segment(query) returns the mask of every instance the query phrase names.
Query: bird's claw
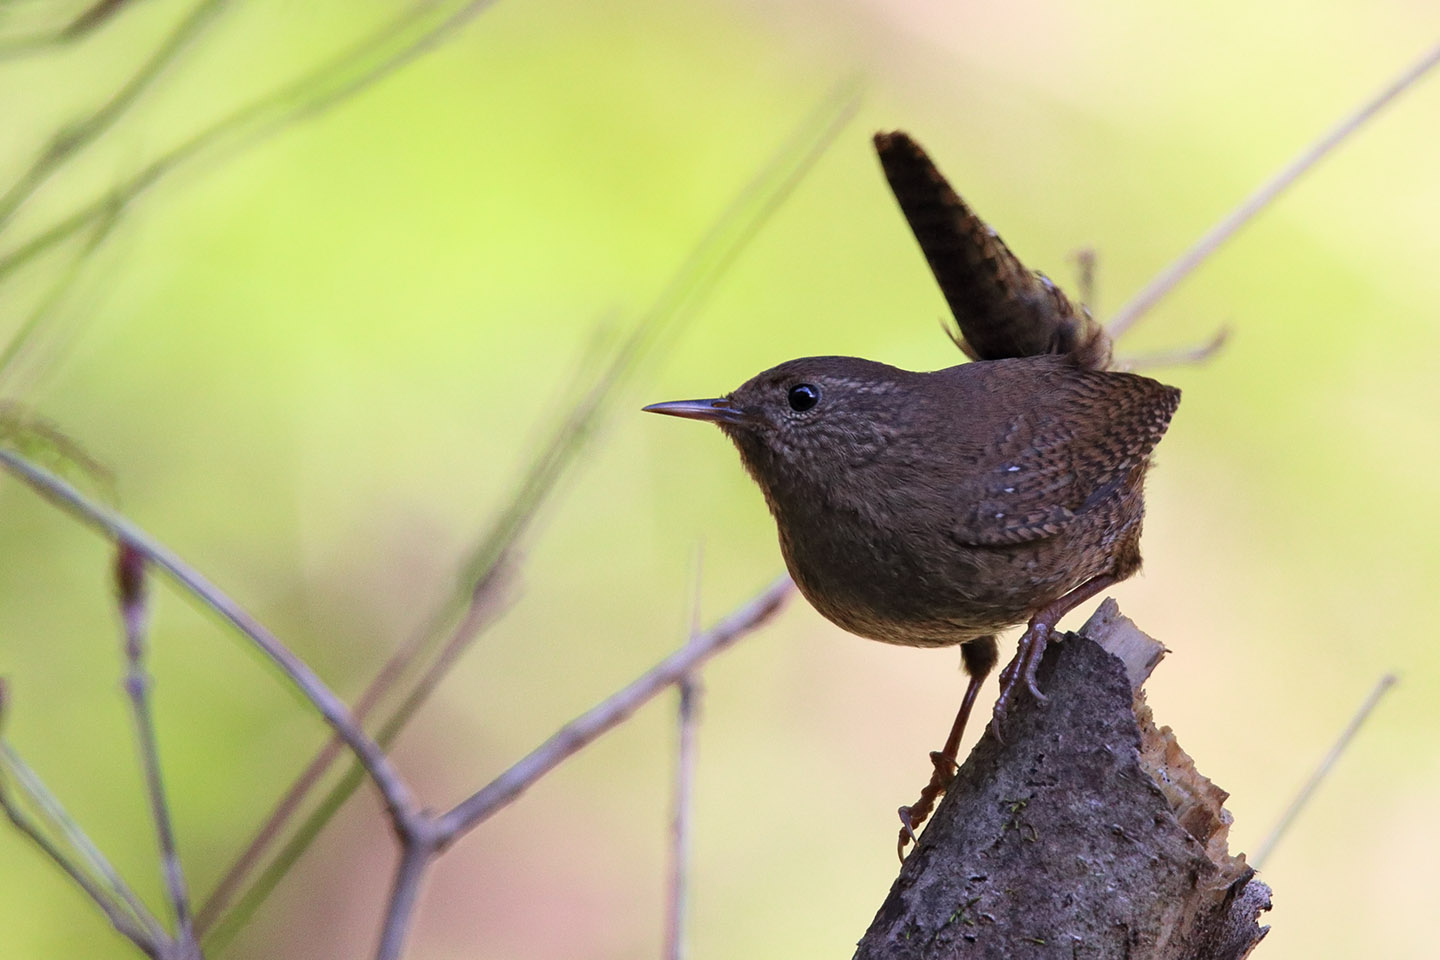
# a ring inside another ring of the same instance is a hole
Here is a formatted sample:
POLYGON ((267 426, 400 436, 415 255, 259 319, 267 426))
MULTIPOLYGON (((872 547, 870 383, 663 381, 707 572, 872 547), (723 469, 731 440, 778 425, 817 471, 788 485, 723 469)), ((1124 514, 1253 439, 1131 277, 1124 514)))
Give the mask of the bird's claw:
POLYGON ((897 855, 902 865, 905 860, 905 848, 908 842, 918 844, 918 837, 915 832, 911 820, 911 807, 903 804, 897 811, 902 826, 897 841, 897 855))
POLYGON ((902 839, 914 843, 918 843, 918 837, 914 830, 911 818, 911 807, 908 805, 902 805, 897 812, 902 825, 901 835, 902 839))
POLYGON ((929 756, 934 768, 930 781, 922 791, 919 800, 913 805, 901 806, 897 812, 902 824, 897 843, 897 854, 903 864, 905 857, 906 843, 919 843, 915 828, 926 820, 939 797, 944 794, 959 771, 958 764, 955 758, 942 751, 932 751, 929 756))
POLYGON ((1045 649, 1049 642, 1051 630, 1047 624, 1037 623, 1027 633, 1031 637, 1025 658, 1024 675, 1027 688, 1040 704, 1046 703, 1050 698, 1039 690, 1036 674, 1045 649))
POLYGON ((1024 688, 1041 704, 1048 702, 1049 697, 1041 691, 1038 685, 1037 672, 1052 633, 1051 626, 1042 622, 1033 622, 1021 637, 1016 655, 1002 671, 999 680, 1001 689, 994 706, 992 731, 999 742, 1004 743, 1003 725, 1016 689, 1023 680, 1024 688))

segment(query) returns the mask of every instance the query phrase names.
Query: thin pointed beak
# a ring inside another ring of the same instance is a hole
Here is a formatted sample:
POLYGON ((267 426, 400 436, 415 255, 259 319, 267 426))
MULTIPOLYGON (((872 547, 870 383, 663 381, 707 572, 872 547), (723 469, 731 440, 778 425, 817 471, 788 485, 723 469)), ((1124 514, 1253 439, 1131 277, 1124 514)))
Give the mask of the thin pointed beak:
POLYGON ((649 412, 685 418, 709 421, 719 423, 740 423, 746 419, 744 412, 732 404, 727 398, 665 402, 653 404, 642 408, 644 412, 649 412))

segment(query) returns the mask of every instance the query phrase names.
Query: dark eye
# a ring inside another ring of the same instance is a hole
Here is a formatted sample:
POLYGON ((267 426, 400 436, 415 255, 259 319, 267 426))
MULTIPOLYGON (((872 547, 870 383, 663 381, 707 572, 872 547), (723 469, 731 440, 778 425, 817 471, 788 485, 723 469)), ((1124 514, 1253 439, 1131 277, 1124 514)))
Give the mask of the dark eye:
POLYGON ((818 388, 810 384, 802 383, 791 387, 788 393, 788 401, 791 408, 798 412, 804 412, 810 410, 819 402, 820 394, 818 388))

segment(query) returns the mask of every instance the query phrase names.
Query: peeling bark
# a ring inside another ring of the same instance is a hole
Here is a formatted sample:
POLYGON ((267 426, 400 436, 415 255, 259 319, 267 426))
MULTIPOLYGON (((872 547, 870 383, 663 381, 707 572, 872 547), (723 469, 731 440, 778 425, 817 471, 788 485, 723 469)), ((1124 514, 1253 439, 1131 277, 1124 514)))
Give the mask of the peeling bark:
POLYGON ((911 960, 915 958, 1064 958, 1070 960, 1238 960, 1247 956, 1268 930, 1256 921, 1269 904, 1269 891, 1240 856, 1230 856, 1225 845, 1230 818, 1222 807, 1226 794, 1198 773, 1167 728, 1156 729, 1139 687, 1164 652, 1107 601, 1082 630, 1051 646, 1040 668, 1040 681, 1050 700, 1042 705, 1025 696, 1011 708, 1001 743, 990 726, 969 756, 861 942, 855 960, 911 960))

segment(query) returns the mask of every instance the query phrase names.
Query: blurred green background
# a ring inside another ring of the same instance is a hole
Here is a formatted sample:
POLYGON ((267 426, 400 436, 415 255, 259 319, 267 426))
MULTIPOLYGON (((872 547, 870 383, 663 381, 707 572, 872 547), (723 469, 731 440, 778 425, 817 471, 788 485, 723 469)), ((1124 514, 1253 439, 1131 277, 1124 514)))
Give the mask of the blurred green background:
MULTIPOLYGON (((863 77, 862 110, 689 325, 645 360, 527 543, 518 604, 484 637, 402 739, 397 760, 435 806, 455 801, 684 640, 698 544, 703 544, 703 619, 719 617, 781 570, 770 517, 718 432, 638 414, 643 402, 716 394, 791 356, 838 353, 929 369, 958 360, 938 326, 945 307, 879 173, 867 140, 875 128, 907 128, 1026 261, 1069 285, 1074 250, 1099 252, 1099 311, 1106 315, 1270 173, 1440 36, 1440 9, 1428 3, 1154 3, 704 2, 505 0, 439 47, 349 102, 180 169, 137 202, 65 291, 0 392, 57 424, 115 472, 125 511, 232 593, 348 698, 453 587, 461 560, 577 389, 595 338, 625 331, 735 194, 838 78, 863 77)), ((1114 591, 1124 611, 1174 651, 1149 684, 1151 702, 1206 774, 1232 793, 1232 850, 1253 850, 1375 679, 1393 668, 1403 679, 1262 872, 1276 893, 1263 957, 1420 956, 1432 949, 1440 842, 1440 678, 1427 600, 1440 573, 1440 375, 1439 82, 1431 80, 1366 129, 1151 314, 1121 352, 1191 345, 1230 323, 1234 339, 1208 366, 1155 372, 1186 392, 1151 479, 1144 574, 1114 591)), ((695 814, 693 957, 847 957, 894 878, 894 810, 920 787, 962 689, 956 652, 892 649, 846 635, 799 602, 706 670, 695 814)), ((409 956, 420 958, 656 957, 661 938, 674 698, 668 695, 553 775, 449 852, 427 886, 409 956)), ((0 481, 0 666, 12 691, 5 732, 158 910, 158 872, 122 698, 106 544, 8 478, 0 481)), ((168 586, 158 591, 153 660, 163 755, 191 885, 203 895, 325 731, 316 717, 216 620, 168 586)), ((227 8, 138 104, 0 233, 0 255, 213 119, 294 76, 401 10, 399 4, 259 1, 227 8)), ((224 956, 342 958, 371 952, 393 852, 365 790, 224 956)), ((149 0, 80 44, 0 62, 0 186, 12 182, 54 132, 114 91, 189 7, 149 0)), ((0 830, 0 940, 5 958, 135 955, 69 883, 10 830, 0 830)), ((0 287, 0 339, 12 336, 65 270, 58 255, 35 261, 0 287)), ((12 35, 82 4, 5 3, 0 28, 12 35)))

